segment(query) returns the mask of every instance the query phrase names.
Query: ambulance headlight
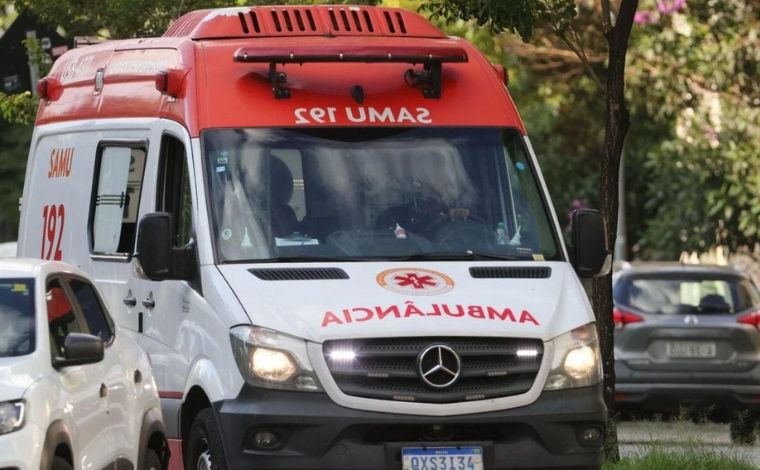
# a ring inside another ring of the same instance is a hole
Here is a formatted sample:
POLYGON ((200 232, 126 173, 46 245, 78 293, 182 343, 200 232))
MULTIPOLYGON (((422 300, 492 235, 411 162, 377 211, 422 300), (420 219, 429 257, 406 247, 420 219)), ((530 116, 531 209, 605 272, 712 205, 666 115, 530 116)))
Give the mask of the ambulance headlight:
POLYGON ((308 358, 306 340, 283 334, 273 330, 254 326, 238 326, 230 330, 231 345, 236 362, 242 376, 250 385, 267 388, 308 391, 318 391, 322 390, 308 358))
POLYGON ((590 323, 562 335, 552 340, 554 351, 551 368, 544 390, 555 390, 584 387, 597 384, 601 380, 602 374, 601 361, 595 324, 590 323))
POLYGON ((0 435, 10 433, 18 430, 23 427, 25 406, 23 401, 10 401, 6 402, 0 402, 0 435))

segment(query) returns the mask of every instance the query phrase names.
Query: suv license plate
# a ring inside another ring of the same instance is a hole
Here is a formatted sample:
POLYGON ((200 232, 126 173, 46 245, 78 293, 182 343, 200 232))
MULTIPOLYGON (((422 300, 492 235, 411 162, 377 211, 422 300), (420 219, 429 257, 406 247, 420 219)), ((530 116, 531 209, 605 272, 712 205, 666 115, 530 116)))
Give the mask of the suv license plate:
POLYGON ((483 451, 481 447, 434 447, 424 448, 416 447, 414 448, 402 448, 402 454, 403 470, 483 470, 483 451))
POLYGON ((680 341, 674 341, 672 342, 666 342, 666 348, 667 356, 673 358, 713 358, 717 356, 716 343, 712 342, 680 341))

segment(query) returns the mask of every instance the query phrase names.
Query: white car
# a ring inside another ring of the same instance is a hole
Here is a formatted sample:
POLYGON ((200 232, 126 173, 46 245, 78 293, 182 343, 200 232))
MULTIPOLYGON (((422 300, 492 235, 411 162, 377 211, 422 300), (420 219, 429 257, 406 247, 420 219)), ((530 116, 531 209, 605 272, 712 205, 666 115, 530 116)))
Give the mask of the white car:
POLYGON ((64 263, 25 259, 0 260, 0 468, 56 470, 118 468, 163 469, 169 458, 157 391, 147 356, 135 342, 122 335, 110 317, 100 296, 89 277, 77 269, 64 263))

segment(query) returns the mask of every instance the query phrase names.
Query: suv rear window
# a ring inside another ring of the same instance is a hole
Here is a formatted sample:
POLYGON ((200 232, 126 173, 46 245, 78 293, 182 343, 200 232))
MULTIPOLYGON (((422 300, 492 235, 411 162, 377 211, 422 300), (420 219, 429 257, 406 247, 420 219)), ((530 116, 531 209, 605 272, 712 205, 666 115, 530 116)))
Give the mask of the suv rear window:
POLYGON ((735 314, 751 308, 756 305, 757 291, 749 282, 737 277, 637 277, 628 280, 616 294, 616 302, 646 313, 673 315, 674 314, 735 314))
POLYGON ((9 357, 26 355, 32 353, 35 348, 35 325, 34 284, 32 279, 0 279, 0 357, 9 357))

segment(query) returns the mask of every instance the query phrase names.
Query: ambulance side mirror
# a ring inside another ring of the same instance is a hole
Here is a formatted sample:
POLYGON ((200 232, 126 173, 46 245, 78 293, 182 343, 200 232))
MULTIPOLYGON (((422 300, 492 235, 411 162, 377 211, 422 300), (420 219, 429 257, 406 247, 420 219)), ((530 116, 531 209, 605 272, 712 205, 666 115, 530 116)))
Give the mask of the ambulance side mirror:
POLYGON ((604 219, 599 211, 588 209, 581 209, 573 212, 572 217, 572 231, 571 235, 572 243, 570 254, 571 261, 579 277, 584 278, 598 277, 608 273, 611 267, 611 256, 608 249, 604 219))
POLYGON ((155 281, 166 280, 180 280, 195 281, 197 277, 197 258, 195 246, 195 242, 191 240, 186 246, 178 247, 173 247, 173 232, 174 222, 172 214, 165 212, 157 212, 142 216, 138 229, 137 252, 135 256, 139 261, 143 272, 148 278, 155 281))
POLYGON ((146 214, 140 221, 138 229, 137 250, 135 256, 139 261, 144 274, 151 280, 162 280, 171 278, 172 256, 172 249, 171 230, 173 223, 171 214, 164 212, 146 214))

